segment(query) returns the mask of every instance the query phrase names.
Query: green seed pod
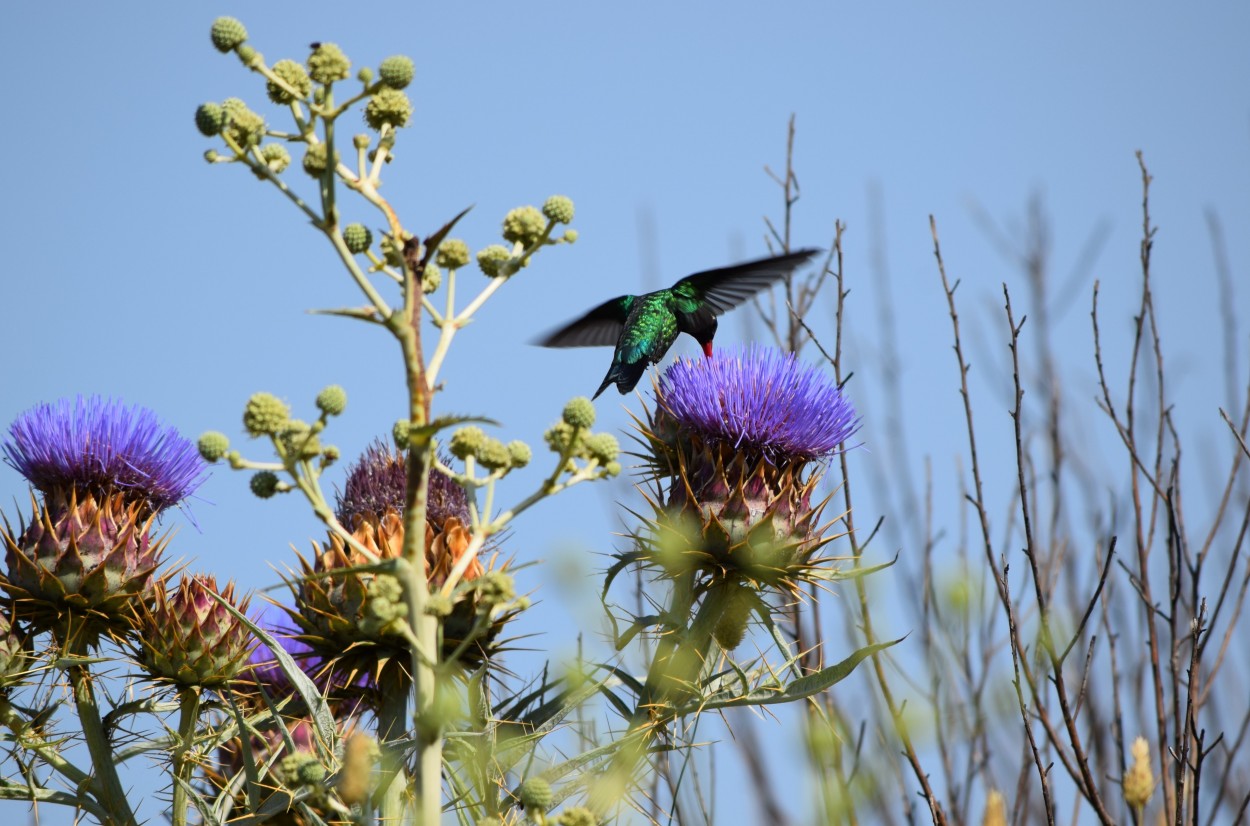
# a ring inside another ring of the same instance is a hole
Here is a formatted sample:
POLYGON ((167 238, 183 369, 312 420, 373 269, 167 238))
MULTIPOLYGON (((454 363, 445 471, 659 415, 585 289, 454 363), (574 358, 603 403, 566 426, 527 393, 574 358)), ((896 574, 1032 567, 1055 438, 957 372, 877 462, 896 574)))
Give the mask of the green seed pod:
MULTIPOLYGON (((304 171, 314 178, 319 178, 324 174, 327 168, 327 146, 323 143, 311 144, 305 153, 302 164, 304 171)), ((338 163, 338 153, 335 152, 335 163, 338 163)))
POLYGON ((364 111, 364 118, 370 128, 377 130, 388 124, 395 129, 406 126, 413 112, 413 106, 406 94, 398 89, 384 88, 372 96, 364 111))
POLYGON ((277 475, 270 471, 259 471, 252 478, 250 482, 250 488, 254 495, 262 499, 267 499, 271 497, 276 493, 279 481, 277 475))
POLYGON ((345 390, 340 385, 330 385, 323 389, 316 398, 316 404, 317 408, 328 415, 335 416, 340 415, 345 409, 347 401, 345 390))
POLYGON ((247 30, 240 21, 232 17, 224 16, 218 18, 213 22, 210 33, 213 45, 222 53, 226 53, 236 48, 247 39, 247 30))
POLYGON ((401 419, 396 421, 392 429, 392 438, 396 446, 400 450, 407 450, 409 443, 409 436, 411 425, 409 419, 401 419))
POLYGON ((511 257, 510 251, 501 245, 491 245, 479 251, 476 256, 479 267, 485 275, 492 278, 500 276, 500 265, 511 257))
POLYGON ((487 437, 477 448, 475 455, 479 463, 488 470, 492 471, 510 468, 510 453, 504 444, 498 439, 487 437))
POLYGON ((261 158, 269 170, 275 174, 280 174, 290 166, 291 156, 284 145, 277 143, 270 143, 260 148, 261 158))
POLYGON ((354 254, 360 254, 366 252, 372 244, 372 238, 370 230, 361 223, 353 223, 343 228, 343 239, 349 251, 354 254))
POLYGON ((274 395, 264 392, 259 392, 250 397, 246 405, 243 417, 243 424, 248 434, 254 437, 262 435, 275 435, 288 423, 290 415, 289 407, 274 395))
POLYGON ((547 220, 539 210, 532 206, 523 206, 512 210, 507 213, 503 222, 503 238, 510 242, 519 242, 526 247, 532 246, 542 235, 546 229, 547 220))
POLYGON ((516 596, 515 581, 512 576, 501 570, 493 570, 485 573, 474 581, 474 586, 479 598, 481 606, 487 609, 504 605, 514 600, 516 596))
POLYGON ((197 128, 204 136, 209 137, 214 136, 220 133, 226 121, 226 115, 221 106, 212 102, 207 102, 198 107, 195 114, 195 120, 197 128))
POLYGON ((449 449, 453 456, 463 460, 476 453, 487 438, 483 430, 476 426, 468 426, 457 429, 450 438, 449 449))
POLYGON ((339 46, 333 43, 319 43, 307 60, 308 73, 316 83, 327 84, 346 79, 350 76, 350 62, 339 46))
POLYGON ((470 252, 466 243, 459 239, 445 239, 439 246, 436 260, 439 266, 454 270, 464 266, 470 261, 470 252))
POLYGON ((427 263, 422 273, 422 290, 424 294, 432 294, 441 286, 442 275, 440 268, 434 262, 427 263))
POLYGON ((223 127, 223 133, 244 149, 259 145, 264 136, 265 122, 261 116, 250 110, 244 102, 237 98, 229 98, 221 104, 227 120, 223 127))
POLYGON ((293 788, 307 787, 320 785, 326 777, 326 769, 314 754, 300 751, 287 756, 281 761, 279 770, 286 783, 293 788))
POLYGON ((204 460, 211 463, 219 460, 229 451, 229 439, 225 434, 215 431, 207 431, 200 436, 197 443, 197 447, 204 460))
POLYGON ((580 396, 574 398, 567 403, 562 413, 563 421, 573 427, 587 429, 594 425, 596 416, 593 402, 585 396, 580 396))
POLYGON ((605 474, 610 477, 618 476, 622 470, 622 464, 618 461, 613 461, 604 465, 605 474))
POLYGON ((341 456, 341 451, 336 445, 327 445, 322 452, 322 458, 323 466, 327 467, 339 460, 341 456))
POLYGON ((579 236, 577 230, 569 229, 563 233, 562 239, 565 243, 572 244, 576 242, 579 236))
POLYGON ((524 780, 518 791, 518 796, 523 807, 529 812, 545 813, 553 803, 554 794, 549 783, 541 778, 535 777, 524 780))
POLYGON ((593 812, 585 807, 575 806, 565 808, 555 820, 555 826, 597 826, 598 822, 593 812))
POLYGON ((559 195, 553 195, 547 199, 542 208, 543 215, 550 220, 560 224, 569 224, 574 218, 574 206, 572 200, 565 196, 559 195))
POLYGON ((612 433, 603 432, 594 434, 588 437, 585 442, 586 448, 590 455, 604 465, 616 460, 620 451, 619 442, 612 433))
POLYGON ((210 163, 210 164, 218 162, 220 155, 215 149, 210 149, 205 151, 203 156, 206 162, 210 163))
POLYGON ((391 88, 398 90, 407 87, 415 77, 415 67, 412 59, 401 55, 387 57, 379 66, 379 76, 382 83, 391 88))
POLYGON ((366 66, 359 69, 356 76, 358 81, 367 87, 373 82, 374 72, 372 68, 366 66))
POLYGON ((280 433, 278 437, 288 456, 294 456, 302 460, 309 460, 317 457, 321 452, 321 447, 318 435, 313 432, 312 428, 307 422, 297 419, 292 419, 280 433))
POLYGON ((267 81, 266 87, 270 100, 278 104, 288 104, 297 99, 306 99, 311 92, 312 82, 307 72, 303 66, 294 60, 284 59, 274 64, 272 70, 275 75, 296 91, 297 95, 293 95, 284 88, 273 81, 267 81))
POLYGON ((510 456, 511 466, 514 468, 522 468, 529 464, 532 458, 532 449, 525 442, 518 440, 514 440, 508 443, 507 448, 510 456))

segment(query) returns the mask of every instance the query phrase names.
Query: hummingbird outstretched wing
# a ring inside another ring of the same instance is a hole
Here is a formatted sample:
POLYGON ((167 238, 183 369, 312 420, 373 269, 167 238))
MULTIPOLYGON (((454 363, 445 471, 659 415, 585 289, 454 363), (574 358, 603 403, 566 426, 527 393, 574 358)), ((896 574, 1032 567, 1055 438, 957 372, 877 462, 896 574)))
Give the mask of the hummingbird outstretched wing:
POLYGON ((682 303, 688 303, 689 309, 679 305, 679 312, 693 314, 698 311, 709 312, 713 316, 718 316, 744 302, 760 291, 783 279, 819 252, 817 248, 806 248, 790 253, 746 262, 728 267, 699 272, 683 278, 673 286, 672 291, 682 303))
POLYGON ((615 346, 619 340, 635 298, 633 295, 625 295, 610 300, 594 308, 579 318, 541 337, 535 343, 541 346, 554 347, 615 346))

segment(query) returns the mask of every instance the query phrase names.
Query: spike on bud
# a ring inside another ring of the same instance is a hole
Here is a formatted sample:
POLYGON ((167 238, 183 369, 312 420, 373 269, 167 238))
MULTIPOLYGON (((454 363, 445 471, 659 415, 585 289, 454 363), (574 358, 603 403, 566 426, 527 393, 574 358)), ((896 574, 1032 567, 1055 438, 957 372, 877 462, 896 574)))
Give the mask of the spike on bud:
POLYGON ((241 612, 247 611, 250 595, 236 601, 233 582, 219 589, 215 577, 207 574, 182 578, 177 587, 171 590, 164 579, 154 582, 154 606, 141 609, 137 618, 138 640, 137 658, 150 675, 158 679, 188 686, 214 687, 224 685, 235 679, 243 668, 254 645, 252 634, 214 595, 234 605, 241 612))

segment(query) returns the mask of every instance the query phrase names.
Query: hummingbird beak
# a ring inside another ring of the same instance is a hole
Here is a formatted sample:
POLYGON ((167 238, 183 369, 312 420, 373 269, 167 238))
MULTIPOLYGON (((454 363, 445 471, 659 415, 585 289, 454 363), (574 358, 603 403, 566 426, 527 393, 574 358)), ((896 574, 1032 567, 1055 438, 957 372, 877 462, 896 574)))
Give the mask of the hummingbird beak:
POLYGON ((703 343, 703 350, 705 357, 710 359, 713 356, 712 341, 710 340, 703 343))

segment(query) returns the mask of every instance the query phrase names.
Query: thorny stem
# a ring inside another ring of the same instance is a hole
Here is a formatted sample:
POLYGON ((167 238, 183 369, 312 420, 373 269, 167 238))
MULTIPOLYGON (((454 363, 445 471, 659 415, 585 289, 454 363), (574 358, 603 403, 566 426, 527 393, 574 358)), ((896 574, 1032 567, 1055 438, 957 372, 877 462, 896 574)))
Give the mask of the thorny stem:
POLYGON ((172 793, 172 826, 186 826, 188 810, 187 791, 191 781, 195 764, 191 757, 195 739, 200 707, 200 691, 198 687, 182 686, 178 691, 180 709, 178 728, 178 738, 172 754, 172 769, 174 779, 172 793))
MULTIPOLYGON (((117 766, 110 743, 103 725, 93 686, 93 677, 85 665, 70 664, 67 669, 71 683, 78 717, 97 780, 98 798, 101 804, 110 814, 105 826, 138 826, 137 822, 117 772, 117 766)), ((67 653, 74 658, 87 656, 86 646, 75 642, 67 653)))

